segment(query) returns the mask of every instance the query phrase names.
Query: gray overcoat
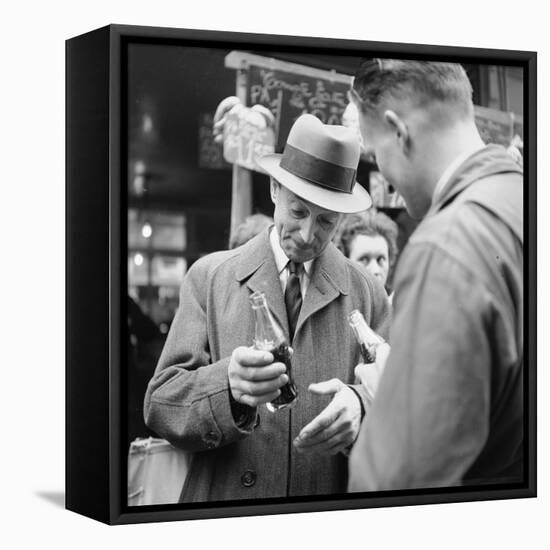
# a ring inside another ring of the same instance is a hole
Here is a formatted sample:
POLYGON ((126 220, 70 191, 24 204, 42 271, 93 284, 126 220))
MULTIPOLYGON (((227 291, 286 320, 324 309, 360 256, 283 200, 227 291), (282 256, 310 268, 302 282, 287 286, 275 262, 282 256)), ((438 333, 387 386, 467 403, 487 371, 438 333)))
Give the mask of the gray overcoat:
MULTIPOLYGON (((293 449, 292 440, 330 401, 329 396, 315 396, 307 391, 311 383, 337 378, 348 384, 354 383, 354 367, 360 360, 359 350, 347 321, 348 314, 354 309, 360 309, 371 327, 383 337, 387 336, 390 312, 386 293, 381 285, 362 268, 347 260, 331 243, 314 263, 309 286, 304 300, 292 345, 294 349, 292 363, 299 394, 293 408, 271 413, 263 406, 251 410, 251 420, 242 427, 237 426, 231 412, 227 371, 231 354, 236 347, 252 345, 255 324, 248 298, 253 291, 263 290, 273 313, 288 335, 288 328, 283 295, 268 235, 267 230, 236 250, 213 253, 197 261, 189 270, 182 285, 179 306, 154 376, 149 385, 145 401, 145 420, 151 428, 174 445, 194 453, 182 496, 183 502, 345 493, 347 480, 347 459, 342 455, 324 457, 299 454, 293 449)), ((364 400, 362 386, 353 386, 364 400)))

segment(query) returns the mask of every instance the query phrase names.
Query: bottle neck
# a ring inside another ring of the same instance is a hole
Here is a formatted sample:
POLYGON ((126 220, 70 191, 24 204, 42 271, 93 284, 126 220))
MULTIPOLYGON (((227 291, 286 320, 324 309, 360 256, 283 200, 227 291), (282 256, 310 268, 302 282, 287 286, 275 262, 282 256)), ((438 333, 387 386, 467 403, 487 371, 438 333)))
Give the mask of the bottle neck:
POLYGON ((257 349, 273 349, 286 341, 282 328, 274 318, 271 313, 264 295, 259 296, 253 295, 251 298, 252 308, 255 320, 255 327, 254 344, 257 349))
POLYGON ((353 310, 349 317, 349 323, 359 342, 371 345, 382 343, 383 339, 378 336, 368 325, 360 310, 353 310))

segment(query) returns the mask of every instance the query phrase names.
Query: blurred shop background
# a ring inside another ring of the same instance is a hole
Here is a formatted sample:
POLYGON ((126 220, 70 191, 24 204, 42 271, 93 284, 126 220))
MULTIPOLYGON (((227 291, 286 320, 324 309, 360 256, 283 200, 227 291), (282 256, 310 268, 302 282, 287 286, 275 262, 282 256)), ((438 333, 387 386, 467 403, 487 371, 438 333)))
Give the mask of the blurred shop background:
MULTIPOLYGON (((277 122, 275 150, 279 152, 293 121, 303 112, 311 112, 327 123, 340 123, 347 103, 346 91, 361 58, 269 51, 240 52, 219 48, 194 48, 175 45, 129 44, 127 83, 128 150, 127 154, 128 312, 128 442, 151 434, 144 425, 142 414, 143 397, 178 305, 179 286, 187 270, 198 258, 213 251, 228 248, 231 229, 248 214, 261 213, 271 216, 273 212, 267 176, 258 171, 234 166, 225 160, 222 143, 213 142, 212 117, 220 101, 231 95, 240 95, 245 104, 261 103, 272 111, 277 122)), ((465 64, 473 86, 479 126, 486 141, 515 145, 523 153, 523 77, 521 68, 465 64)), ((376 206, 397 222, 399 229, 398 248, 402 249, 417 224, 407 214, 399 197, 383 180, 374 164, 362 158, 356 179, 371 191, 376 206)))

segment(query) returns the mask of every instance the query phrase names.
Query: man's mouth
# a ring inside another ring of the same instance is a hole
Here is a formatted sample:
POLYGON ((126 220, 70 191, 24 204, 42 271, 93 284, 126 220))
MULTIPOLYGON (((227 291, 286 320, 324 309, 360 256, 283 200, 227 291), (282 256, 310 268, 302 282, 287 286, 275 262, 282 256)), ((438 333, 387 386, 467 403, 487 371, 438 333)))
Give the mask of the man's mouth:
POLYGON ((295 243, 295 247, 297 251, 303 254, 307 254, 312 252, 314 250, 313 249, 312 245, 306 245, 304 244, 302 245, 295 243))

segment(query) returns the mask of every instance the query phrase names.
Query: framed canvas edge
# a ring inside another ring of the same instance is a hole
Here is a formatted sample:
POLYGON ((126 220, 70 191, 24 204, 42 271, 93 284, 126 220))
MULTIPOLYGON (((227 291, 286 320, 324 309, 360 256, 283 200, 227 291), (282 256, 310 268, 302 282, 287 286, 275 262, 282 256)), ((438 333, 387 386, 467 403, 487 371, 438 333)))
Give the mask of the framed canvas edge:
POLYGON ((527 260, 524 257, 524 265, 528 265, 528 278, 524 275, 524 288, 526 283, 529 289, 528 300, 524 302, 525 319, 528 327, 525 363, 527 367, 527 386, 524 390, 524 397, 528 403, 524 420, 524 433, 528 434, 525 445, 528 459, 527 482, 536 497, 537 485, 537 184, 538 180, 537 161, 537 117, 538 107, 537 80, 537 54, 533 52, 526 58, 527 76, 527 89, 524 98, 524 120, 527 126, 527 141, 524 180, 524 196, 527 195, 527 207, 524 200, 524 234, 528 234, 527 260))
POLYGON ((349 494, 344 498, 278 503, 212 503, 205 506, 199 504, 193 508, 176 505, 126 509, 122 504, 124 483, 122 461, 123 453, 120 403, 121 335, 123 283, 121 275, 122 253, 126 251, 126 243, 121 240, 120 223, 124 201, 121 195, 123 188, 123 140, 121 116, 124 99, 121 84, 122 59, 121 52, 125 40, 156 40, 204 42, 204 47, 212 47, 212 43, 231 42, 237 45, 251 42, 266 46, 305 47, 314 49, 363 50, 410 55, 458 58, 475 58, 478 63, 521 64, 526 71, 524 118, 528 140, 524 188, 527 199, 524 208, 528 213, 523 222, 529 236, 528 259, 529 288, 536 288, 536 184, 537 53, 532 51, 376 42, 341 39, 323 39, 322 47, 318 42, 321 37, 306 37, 120 25, 110 25, 109 140, 110 144, 109 219, 109 451, 109 516, 111 524, 119 524, 324 511, 382 507, 536 497, 536 292, 531 291, 525 306, 528 326, 529 356, 525 394, 529 404, 525 414, 527 466, 526 486, 505 489, 483 488, 454 492, 441 489, 430 491, 417 491, 404 495, 400 491, 370 496, 349 494))
POLYGON ((345 50, 349 52, 356 50, 368 50, 373 53, 398 54, 416 55, 422 57, 430 56, 437 50, 436 55, 440 58, 447 56, 463 58, 474 57, 487 63, 505 60, 513 63, 527 61, 536 55, 536 51, 524 50, 514 50, 446 45, 374 41, 353 39, 335 38, 328 38, 320 36, 305 36, 239 32, 227 31, 161 27, 153 27, 134 25, 110 24, 112 35, 125 39, 180 40, 197 41, 208 43, 218 43, 223 42, 235 44, 249 43, 260 46, 300 48, 305 47, 317 50, 345 50))
POLYGON ((401 495, 402 491, 392 491, 382 495, 375 493, 366 497, 366 493, 342 495, 342 498, 336 499, 332 496, 314 501, 308 500, 297 502, 270 503, 268 498, 264 503, 212 503, 208 506, 198 504, 193 507, 187 506, 183 509, 176 506, 164 506, 159 505, 143 507, 143 510, 127 512, 122 512, 118 515, 113 515, 111 523, 117 525, 154 522, 209 519, 304 513, 329 512, 377 508, 462 503, 499 500, 533 498, 537 496, 534 489, 523 487, 519 488, 507 489, 474 490, 470 492, 451 493, 444 489, 439 489, 432 491, 403 491, 416 494, 401 495))
POLYGON ((123 68, 121 35, 110 26, 109 39, 110 58, 109 63, 109 140, 110 146, 109 187, 110 207, 109 228, 109 257, 110 261, 109 280, 110 325, 109 336, 109 367, 110 386, 109 411, 110 419, 109 430, 110 468, 109 512, 111 523, 119 516, 126 492, 122 493, 122 487, 128 485, 123 479, 123 456, 122 443, 123 435, 121 398, 124 389, 121 384, 121 375, 125 358, 121 341, 123 335, 122 322, 125 318, 124 295, 123 285, 127 285, 122 276, 124 270, 122 260, 125 256, 127 246, 123 238, 122 221, 127 219, 123 210, 125 202, 122 197, 125 170, 123 165, 125 137, 122 131, 123 121, 122 72, 123 68))
POLYGON ((107 41, 108 28, 91 31, 83 41, 67 40, 65 44, 66 79, 65 158, 65 282, 66 286, 65 305, 65 508, 102 522, 109 522, 109 464, 111 459, 108 436, 109 424, 108 408, 111 399, 108 386, 110 367, 108 348, 108 325, 111 312, 108 296, 109 197, 108 180, 109 161, 108 126, 108 67, 110 52, 107 41), (95 71, 91 79, 87 64, 94 65, 95 71))

